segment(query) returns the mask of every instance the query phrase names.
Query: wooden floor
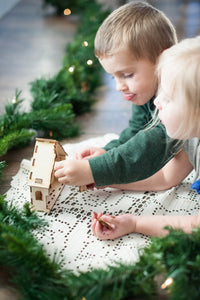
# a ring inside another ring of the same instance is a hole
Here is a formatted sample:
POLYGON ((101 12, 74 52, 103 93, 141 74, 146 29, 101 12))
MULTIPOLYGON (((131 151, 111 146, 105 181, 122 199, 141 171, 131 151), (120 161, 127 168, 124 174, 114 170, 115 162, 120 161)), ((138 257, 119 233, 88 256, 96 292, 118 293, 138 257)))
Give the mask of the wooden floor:
MULTIPOLYGON (((57 17, 52 13, 52 9, 42 9, 42 0, 21 0, 8 12, 4 16, 0 18, 0 115, 4 113, 5 103, 12 100, 16 88, 22 91, 22 96, 25 100, 23 109, 28 110, 32 99, 29 90, 29 84, 30 82, 43 76, 51 77, 57 73, 61 67, 66 44, 72 42, 77 26, 77 19, 75 16, 67 17, 57 17)), ((81 128, 82 134, 77 138, 62 141, 63 144, 84 140, 91 137, 103 135, 109 132, 119 133, 127 126, 129 117, 131 116, 130 104, 123 99, 120 93, 115 91, 115 83, 109 76, 105 75, 104 80, 105 84, 99 89, 96 95, 97 101, 90 112, 78 118, 81 128)), ((176 27, 179 39, 194 36, 200 33, 200 1, 189 1, 171 0, 167 1, 157 0, 149 2, 165 12, 172 21, 176 27)), ((7 168, 5 169, 3 181, 0 187, 0 194, 4 194, 9 189, 12 178, 17 172, 19 168, 21 160, 25 158, 30 160, 33 150, 33 143, 26 148, 18 150, 12 150, 0 159, 7 161, 7 168)), ((5 289, 5 276, 1 277, 0 271, 0 300, 8 300, 16 299, 15 295, 5 289)), ((114 0, 104 1, 108 4, 114 0)))

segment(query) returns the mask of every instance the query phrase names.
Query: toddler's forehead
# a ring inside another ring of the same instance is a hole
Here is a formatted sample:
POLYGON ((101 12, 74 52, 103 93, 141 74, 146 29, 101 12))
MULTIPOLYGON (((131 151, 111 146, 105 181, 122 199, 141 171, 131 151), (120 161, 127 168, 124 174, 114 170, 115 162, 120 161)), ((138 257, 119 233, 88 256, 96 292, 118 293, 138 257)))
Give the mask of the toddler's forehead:
POLYGON ((167 83, 169 86, 173 84, 176 77, 175 75, 174 77, 174 66, 171 64, 166 64, 161 67, 161 75, 160 73, 161 77, 161 82, 164 82, 165 86, 167 83))

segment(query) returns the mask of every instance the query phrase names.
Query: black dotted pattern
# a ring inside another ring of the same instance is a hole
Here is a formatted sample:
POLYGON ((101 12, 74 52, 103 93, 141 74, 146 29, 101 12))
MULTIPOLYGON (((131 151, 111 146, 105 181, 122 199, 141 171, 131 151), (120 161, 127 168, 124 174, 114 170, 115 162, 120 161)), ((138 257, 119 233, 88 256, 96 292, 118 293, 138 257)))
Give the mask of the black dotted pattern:
MULTIPOLYGON (((49 225, 46 230, 42 230, 34 233, 36 238, 44 245, 50 256, 54 256, 55 251, 62 260, 62 267, 76 271, 87 271, 93 268, 100 267, 106 267, 106 265, 114 265, 116 261, 120 261, 130 263, 134 263, 138 258, 138 254, 139 250, 149 245, 149 238, 145 235, 133 233, 114 240, 101 241, 94 237, 91 231, 91 216, 94 211, 108 214, 117 215, 125 213, 131 213, 137 215, 151 215, 166 214, 177 215, 196 214, 200 208, 199 197, 195 191, 190 189, 190 186, 193 181, 193 173, 191 173, 183 183, 179 186, 163 192, 138 192, 122 191, 109 188, 91 191, 91 190, 79 193, 78 188, 65 186, 52 210, 50 214, 39 213, 47 220, 49 225)), ((30 162, 23 159, 19 172, 13 179, 11 188, 7 194, 7 200, 17 206, 21 207, 26 201, 30 201, 30 193, 27 184, 29 174, 30 162)))

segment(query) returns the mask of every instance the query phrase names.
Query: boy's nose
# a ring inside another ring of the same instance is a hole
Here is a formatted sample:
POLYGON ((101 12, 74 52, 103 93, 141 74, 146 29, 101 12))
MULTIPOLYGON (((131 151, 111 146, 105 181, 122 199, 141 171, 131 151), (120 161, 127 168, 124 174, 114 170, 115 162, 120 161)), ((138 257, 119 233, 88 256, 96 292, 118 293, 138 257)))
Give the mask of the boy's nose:
POLYGON ((127 85, 122 81, 118 80, 116 80, 116 90, 119 91, 123 91, 127 89, 127 85))

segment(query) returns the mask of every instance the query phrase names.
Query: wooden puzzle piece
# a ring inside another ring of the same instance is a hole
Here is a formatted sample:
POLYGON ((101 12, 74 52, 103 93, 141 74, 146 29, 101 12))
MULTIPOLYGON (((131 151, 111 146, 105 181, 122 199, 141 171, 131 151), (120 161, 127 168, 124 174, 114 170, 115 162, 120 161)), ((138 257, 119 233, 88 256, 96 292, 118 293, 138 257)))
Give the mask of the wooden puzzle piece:
POLYGON ((104 221, 100 218, 97 218, 98 221, 105 227, 110 230, 114 229, 113 228, 109 223, 104 221))

